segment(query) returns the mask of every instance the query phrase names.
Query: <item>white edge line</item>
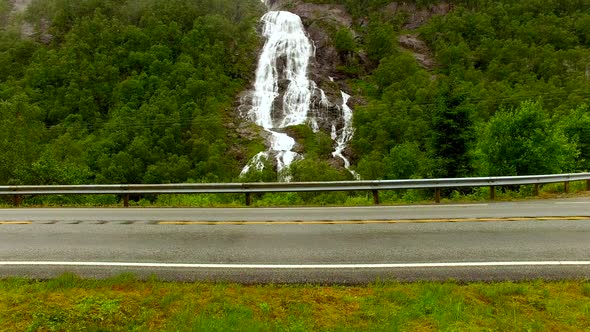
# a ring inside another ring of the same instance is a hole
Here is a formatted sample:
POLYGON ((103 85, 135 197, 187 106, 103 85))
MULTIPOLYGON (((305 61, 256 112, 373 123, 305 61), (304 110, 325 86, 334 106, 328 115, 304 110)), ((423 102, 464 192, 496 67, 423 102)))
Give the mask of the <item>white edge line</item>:
POLYGON ((144 263, 122 262, 70 262, 48 261, 0 261, 0 266, 63 266, 86 267, 135 267, 158 268, 190 268, 213 269, 318 269, 369 269, 392 268, 433 268, 456 267, 505 267, 528 266, 562 266, 566 265, 570 266, 575 265, 581 266, 590 265, 590 261, 532 261, 510 262, 461 262, 439 263, 412 263, 390 264, 315 264, 291 265, 279 264, 275 265, 271 264, 199 264, 177 263, 144 263))
POLYGON ((590 202, 588 201, 581 201, 579 202, 556 202, 553 204, 558 205, 568 205, 585 204, 590 204, 590 202))

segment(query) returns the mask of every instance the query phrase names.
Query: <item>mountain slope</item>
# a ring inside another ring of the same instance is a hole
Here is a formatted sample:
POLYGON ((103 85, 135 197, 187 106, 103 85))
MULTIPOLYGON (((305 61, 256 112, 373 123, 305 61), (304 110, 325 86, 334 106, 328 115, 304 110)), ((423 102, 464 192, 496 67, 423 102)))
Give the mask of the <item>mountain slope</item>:
POLYGON ((46 20, 52 22, 49 31, 54 38, 46 45, 34 34, 29 38, 23 38, 9 26, 1 32, 0 75, 0 107, 2 114, 0 134, 0 183, 114 183, 209 181, 229 181, 234 177, 239 166, 238 151, 232 151, 232 132, 225 127, 228 118, 233 120, 232 106, 236 95, 245 88, 252 77, 259 44, 256 26, 264 7, 257 1, 128 1, 95 1, 50 0, 33 2, 25 15, 32 24, 46 20))
MULTIPOLYGON (((0 15, 4 27, 0 32, 0 184, 29 184, 277 180, 272 164, 264 171, 239 180, 239 172, 251 156, 266 148, 259 129, 240 115, 243 94, 251 89, 257 56, 263 43, 257 30, 265 8, 259 0, 165 0, 36 0, 17 19, 9 19, 13 1, 1 0, 0 15), (22 19, 30 24, 32 32, 22 35, 22 19)), ((317 0, 299 1, 275 0, 272 8, 292 11, 300 16, 316 48, 316 60, 309 74, 334 101, 340 99, 340 89, 352 95, 355 137, 344 154, 352 159, 352 167, 365 179, 527 174, 590 170, 590 13, 586 0, 544 1, 542 6, 536 0, 414 1, 317 0)), ((297 151, 306 157, 293 165, 294 180, 339 180, 352 178, 331 155, 334 143, 327 132, 314 133, 308 125, 299 125, 286 129, 298 141, 297 151)))

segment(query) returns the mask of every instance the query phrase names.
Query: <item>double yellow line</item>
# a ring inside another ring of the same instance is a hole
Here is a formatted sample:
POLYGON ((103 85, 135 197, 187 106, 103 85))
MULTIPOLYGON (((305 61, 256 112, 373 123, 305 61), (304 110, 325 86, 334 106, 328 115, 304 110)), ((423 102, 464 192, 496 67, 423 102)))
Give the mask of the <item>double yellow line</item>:
POLYGON ((328 220, 306 221, 163 221, 157 223, 160 225, 333 225, 362 224, 387 224, 410 223, 432 223, 455 222, 490 222, 513 221, 557 220, 590 220, 590 216, 567 216, 565 217, 518 217, 496 218, 451 218, 429 219, 403 219, 381 220, 338 220, 332 221, 328 220))
MULTIPOLYGON (((463 222, 495 222, 514 221, 557 220, 590 220, 590 216, 564 216, 562 217, 516 217, 494 218, 450 218, 428 219, 402 219, 380 220, 319 220, 305 221, 301 220, 285 221, 160 221, 155 224, 162 225, 344 225, 367 224, 390 224, 413 223, 445 223, 452 222, 456 223, 463 222)), ((33 221, 24 221, 0 221, 0 225, 24 225, 33 224, 33 221)))

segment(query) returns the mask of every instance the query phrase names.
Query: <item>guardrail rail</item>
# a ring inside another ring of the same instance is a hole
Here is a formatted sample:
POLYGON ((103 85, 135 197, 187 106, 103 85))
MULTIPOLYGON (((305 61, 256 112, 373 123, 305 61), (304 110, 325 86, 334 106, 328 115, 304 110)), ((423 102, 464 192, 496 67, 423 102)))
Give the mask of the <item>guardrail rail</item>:
POLYGON ((240 193, 245 195, 246 205, 251 205, 251 193, 303 192, 356 191, 369 191, 373 193, 374 203, 379 204, 379 191, 384 190, 411 189, 435 189, 435 202, 440 203, 442 189, 447 188, 476 187, 490 187, 490 200, 495 200, 495 187, 500 186, 527 185, 534 185, 534 193, 536 197, 539 193, 539 186, 543 184, 556 183, 564 183, 564 191, 569 192, 569 183, 573 181, 586 181, 587 188, 590 192, 590 173, 573 173, 569 174, 489 177, 424 179, 390 180, 316 182, 254 183, 196 183, 174 184, 120 184, 98 185, 34 185, 0 186, 0 196, 12 195, 16 206, 20 205, 25 195, 99 195, 107 194, 122 195, 124 206, 128 208, 130 195, 155 194, 199 194, 222 193, 240 193))

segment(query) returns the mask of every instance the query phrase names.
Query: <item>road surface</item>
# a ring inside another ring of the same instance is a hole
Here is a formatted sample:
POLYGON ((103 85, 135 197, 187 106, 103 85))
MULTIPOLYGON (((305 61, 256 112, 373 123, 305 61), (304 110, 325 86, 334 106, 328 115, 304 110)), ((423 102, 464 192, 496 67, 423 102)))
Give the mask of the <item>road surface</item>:
POLYGON ((19 276, 49 278, 67 271, 87 277, 102 278, 130 271, 142 277, 154 275, 167 280, 233 281, 247 283, 270 282, 278 283, 301 282, 349 284, 372 282, 378 280, 497 280, 590 278, 590 199, 562 200, 464 205, 343 208, 225 209, 0 209, 0 277, 19 276))

